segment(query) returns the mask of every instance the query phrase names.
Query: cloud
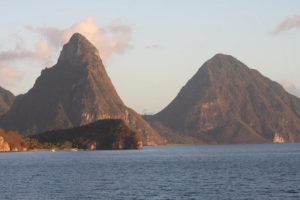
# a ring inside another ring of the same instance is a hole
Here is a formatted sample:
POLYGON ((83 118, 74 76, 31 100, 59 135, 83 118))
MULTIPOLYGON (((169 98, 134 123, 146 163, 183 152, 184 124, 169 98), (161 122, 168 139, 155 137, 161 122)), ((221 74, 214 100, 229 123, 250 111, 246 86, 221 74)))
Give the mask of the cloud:
POLYGON ((17 62, 22 61, 26 59, 38 61, 42 61, 42 63, 50 62, 49 61, 49 57, 51 53, 50 49, 46 43, 42 41, 37 42, 35 45, 35 49, 33 50, 29 50, 24 48, 24 43, 22 38, 18 36, 18 41, 15 45, 15 48, 11 50, 1 51, 0 54, 0 85, 5 87, 9 87, 9 88, 16 85, 21 79, 23 77, 24 73, 16 69, 13 69, 17 62))
POLYGON ((282 80, 284 81, 280 81, 280 84, 285 88, 295 87, 294 83, 290 80, 282 80))
POLYGON ((0 85, 6 86, 10 86, 21 81, 19 81, 23 76, 23 72, 17 70, 14 66, 25 60, 33 63, 38 62, 43 66, 49 66, 52 61, 52 56, 54 52, 58 52, 62 47, 70 38, 75 32, 79 32, 92 42, 99 50, 101 58, 105 60, 111 55, 115 53, 121 54, 131 47, 129 43, 132 34, 131 27, 125 25, 119 20, 115 20, 105 26, 100 26, 96 24, 93 17, 89 16, 83 21, 76 23, 65 29, 61 29, 49 26, 35 27, 28 25, 24 28, 33 33, 37 33, 39 37, 43 39, 33 43, 32 48, 26 48, 23 37, 18 33, 12 35, 12 41, 16 41, 14 48, 0 51, 0 85))
POLYGON ((32 52, 25 49, 17 49, 17 48, 13 50, 4 51, 0 52, 0 61, 5 62, 9 62, 11 61, 23 59, 32 57, 33 53, 32 52))
POLYGON ((46 58, 51 56, 51 50, 47 43, 43 41, 40 41, 35 44, 35 48, 34 57, 38 59, 46 58))
POLYGON ((17 43, 14 49, 0 52, 0 62, 6 62, 19 61, 23 59, 33 59, 31 58, 38 59, 42 59, 51 55, 51 51, 49 47, 46 42, 40 41, 35 44, 35 50, 33 51, 23 48, 19 43, 17 43))
POLYGON ((131 29, 128 25, 123 25, 120 20, 116 20, 104 27, 101 27, 96 24, 93 17, 89 16, 84 20, 78 23, 73 24, 71 27, 64 29, 60 29, 53 27, 46 26, 40 27, 35 28, 30 25, 26 25, 26 29, 33 32, 39 33, 40 35, 45 37, 46 41, 39 41, 35 43, 34 51, 24 48, 24 41, 22 37, 18 35, 15 35, 17 42, 14 49, 10 50, 0 51, 0 64, 4 65, 3 62, 8 63, 25 59, 30 59, 42 61, 48 63, 50 58, 52 54, 52 50, 57 50, 61 48, 70 38, 76 31, 82 34, 86 37, 97 47, 100 52, 102 59, 107 59, 111 54, 116 53, 123 53, 126 49, 130 48, 129 41, 131 37, 131 29))
POLYGON ((19 80, 23 77, 23 73, 20 72, 20 71, 6 67, 0 66, 0 85, 6 87, 7 87, 11 86, 15 84, 17 80, 19 80))
POLYGON ((280 81, 280 83, 284 88, 286 91, 300 98, 300 89, 296 87, 294 83, 290 80, 283 80, 285 81, 280 81))
POLYGON ((275 34, 277 34, 281 32, 296 28, 300 28, 300 16, 296 15, 292 17, 285 20, 280 24, 278 26, 275 31, 272 32, 275 34))
POLYGON ((46 38, 50 46, 56 48, 56 49, 61 48, 64 43, 66 43, 75 32, 78 32, 82 34, 96 46, 100 52, 102 59, 107 59, 111 54, 116 53, 123 53, 126 49, 130 48, 129 41, 131 37, 132 32, 130 27, 126 25, 122 24, 120 20, 116 20, 107 25, 108 26, 101 27, 96 24, 92 16, 88 16, 85 20, 74 24, 70 27, 65 29, 60 29, 53 27, 46 26, 34 28, 29 25, 26 26, 27 30, 33 31, 38 33, 46 38))

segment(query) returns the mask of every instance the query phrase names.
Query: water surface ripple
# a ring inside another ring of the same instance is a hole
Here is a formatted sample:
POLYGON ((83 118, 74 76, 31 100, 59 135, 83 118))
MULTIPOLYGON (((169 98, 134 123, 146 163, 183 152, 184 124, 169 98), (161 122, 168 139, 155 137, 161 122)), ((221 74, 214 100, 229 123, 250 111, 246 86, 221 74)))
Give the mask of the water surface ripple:
POLYGON ((0 153, 0 199, 20 199, 24 200, 47 199, 106 199, 121 200, 144 199, 148 200, 155 199, 228 199, 250 200, 285 199, 300 199, 300 144, 262 144, 258 145, 231 145, 209 146, 170 146, 146 147, 142 150, 104 151, 85 151, 71 152, 67 151, 47 152, 34 152, 0 153))

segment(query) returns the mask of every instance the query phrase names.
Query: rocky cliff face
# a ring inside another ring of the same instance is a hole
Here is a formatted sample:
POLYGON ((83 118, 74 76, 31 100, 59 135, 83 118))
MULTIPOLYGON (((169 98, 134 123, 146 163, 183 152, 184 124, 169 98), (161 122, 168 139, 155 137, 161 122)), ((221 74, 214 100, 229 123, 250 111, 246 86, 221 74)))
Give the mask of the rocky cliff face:
POLYGON ((0 115, 2 115, 8 111, 13 103, 15 99, 15 96, 9 91, 1 87, 0 88, 0 115))
POLYGON ((9 131, 7 131, 0 129, 0 152, 11 152, 26 151, 27 149, 27 142, 25 138, 21 136, 16 133, 9 131))
POLYGON ((55 129, 63 129, 87 124, 102 119, 122 119, 128 123, 130 127, 138 131, 143 137, 143 141, 145 145, 151 145, 164 144, 163 140, 156 131, 152 129, 146 121, 132 109, 126 107, 118 95, 107 74, 100 57, 98 51, 86 38, 76 32, 63 48, 59 57, 57 64, 50 68, 44 69, 36 81, 34 87, 27 93, 16 100, 10 111, 0 118, 0 126, 6 129, 15 130, 25 135, 29 135, 55 129))
POLYGON ((0 152, 10 152, 11 150, 10 146, 9 145, 5 140, 4 137, 0 136, 0 152))
MULTIPOLYGON (((282 142, 300 142, 300 100, 296 97, 286 92, 281 85, 265 77, 255 70, 251 69, 233 57, 226 55, 218 54, 203 65, 199 70, 187 83, 181 90, 177 96, 165 109, 153 116, 146 117, 148 121, 155 125, 155 122, 170 129, 177 134, 182 136, 193 137, 197 143, 222 144, 235 143, 261 143, 282 142)), ((161 129, 156 125, 158 131, 161 129)))

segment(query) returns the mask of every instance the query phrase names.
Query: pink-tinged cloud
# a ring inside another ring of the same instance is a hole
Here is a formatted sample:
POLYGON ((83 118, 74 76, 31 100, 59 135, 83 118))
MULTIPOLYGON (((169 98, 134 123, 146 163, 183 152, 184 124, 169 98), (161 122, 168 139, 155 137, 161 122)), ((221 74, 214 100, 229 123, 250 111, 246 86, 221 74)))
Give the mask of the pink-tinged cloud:
POLYGON ((9 50, 0 52, 0 63, 9 63, 15 61, 19 61, 25 59, 43 59, 48 57, 51 55, 51 51, 49 46, 45 42, 41 41, 40 41, 35 44, 35 50, 33 51, 23 48, 18 42, 13 50, 9 50))
POLYGON ((4 62, 8 62, 16 60, 18 60, 30 57, 32 56, 32 52, 25 49, 16 49, 12 50, 4 51, 0 52, 0 61, 4 62))
POLYGON ((111 54, 116 53, 122 53, 130 47, 129 42, 131 35, 131 27, 124 25, 118 20, 114 21, 105 27, 101 27, 96 24, 92 16, 88 16, 86 19, 78 23, 73 24, 71 27, 64 29, 60 29, 53 27, 47 27, 49 26, 34 28, 29 25, 25 27, 31 31, 37 32, 46 37, 50 47, 61 48, 64 43, 66 43, 75 32, 78 32, 85 36, 89 40, 99 49, 100 55, 103 59, 107 59, 111 54))
POLYGON ((292 82, 294 81, 288 80, 283 80, 285 81, 280 81, 280 83, 284 88, 286 91, 300 98, 300 89, 296 87, 294 83, 292 82))
POLYGON ((39 60, 45 62, 50 59, 47 58, 51 55, 51 52, 49 47, 46 42, 41 41, 36 43, 35 46, 35 50, 32 51, 27 49, 23 48, 23 42, 22 38, 19 38, 21 42, 17 42, 15 47, 14 49, 0 52, 0 86, 10 87, 20 81, 20 79, 23 77, 23 73, 15 69, 14 68, 15 63, 19 61, 22 61, 26 59, 35 60, 39 60))
POLYGON ((129 43, 131 36, 131 28, 128 26, 123 24, 118 19, 105 26, 101 27, 96 24, 93 17, 89 16, 84 20, 74 24, 70 27, 65 29, 60 29, 47 26, 34 28, 30 25, 26 25, 26 29, 33 32, 38 33, 46 39, 46 41, 41 41, 37 42, 32 50, 24 48, 25 47, 23 38, 18 34, 14 35, 14 41, 17 41, 14 49, 8 50, 0 51, 0 85, 5 86, 9 86, 18 82, 23 75, 20 71, 18 71, 13 67, 15 63, 27 59, 33 61, 41 61, 48 66, 51 61, 51 54, 52 50, 57 50, 62 48, 63 44, 65 44, 75 32, 79 32, 89 39, 99 50, 101 58, 105 60, 113 53, 122 53, 130 47, 129 43))
POLYGON ((38 59, 40 59, 47 58, 51 56, 51 50, 47 43, 43 41, 40 41, 35 44, 35 48, 34 57, 38 59))
POLYGON ((284 81, 280 81, 280 84, 285 88, 295 87, 294 83, 292 82, 294 81, 288 80, 282 80, 284 81))
POLYGON ((296 15, 283 21, 276 29, 276 30, 272 33, 277 34, 281 32, 296 28, 300 28, 300 16, 296 15))
POLYGON ((0 85, 6 87, 8 87, 13 85, 19 80, 23 77, 23 73, 17 70, 11 68, 5 67, 1 67, 0 65, 0 85))

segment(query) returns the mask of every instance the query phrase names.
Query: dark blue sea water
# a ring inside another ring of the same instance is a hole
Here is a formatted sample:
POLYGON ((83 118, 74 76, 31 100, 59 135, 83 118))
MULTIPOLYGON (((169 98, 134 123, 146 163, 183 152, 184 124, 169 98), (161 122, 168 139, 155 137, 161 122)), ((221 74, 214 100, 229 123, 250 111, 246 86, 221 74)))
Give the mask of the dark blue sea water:
POLYGON ((209 199, 217 200, 222 199, 249 199, 257 200, 278 199, 300 199, 300 144, 271 144, 267 145, 233 145, 211 146, 174 146, 146 147, 142 150, 106 151, 86 151, 70 152, 66 151, 44 152, 0 153, 0 199, 18 199, 22 200, 47 199, 117 199, 209 199))

